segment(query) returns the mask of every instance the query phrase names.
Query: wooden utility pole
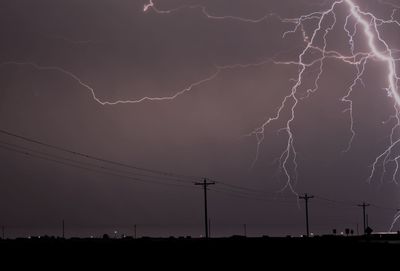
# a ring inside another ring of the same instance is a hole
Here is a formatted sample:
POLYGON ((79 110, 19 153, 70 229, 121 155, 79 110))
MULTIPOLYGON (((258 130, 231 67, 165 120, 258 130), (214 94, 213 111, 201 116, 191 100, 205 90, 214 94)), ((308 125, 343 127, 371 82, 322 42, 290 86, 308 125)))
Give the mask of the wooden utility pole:
POLYGON ((308 206, 308 200, 314 198, 314 196, 308 196, 307 192, 304 196, 299 196, 299 199, 304 199, 305 201, 306 217, 306 232, 308 238, 309 236, 309 223, 308 206))
POLYGON ((207 200, 207 187, 210 185, 215 185, 215 182, 208 182, 206 178, 202 181, 204 182, 196 182, 195 185, 203 186, 204 194, 204 205, 205 223, 205 236, 207 240, 209 237, 208 221, 207 200))
POLYGON ((357 206, 362 207, 363 211, 363 230, 365 236, 366 233, 366 227, 367 229, 366 220, 366 207, 370 206, 370 204, 366 204, 364 201, 363 204, 360 204, 357 206))

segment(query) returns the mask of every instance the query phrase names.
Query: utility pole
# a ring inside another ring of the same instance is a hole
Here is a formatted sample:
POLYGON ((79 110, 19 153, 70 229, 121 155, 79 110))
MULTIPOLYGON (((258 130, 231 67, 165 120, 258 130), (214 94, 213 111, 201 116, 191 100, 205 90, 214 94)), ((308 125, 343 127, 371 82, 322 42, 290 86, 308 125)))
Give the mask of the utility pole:
POLYGON ((204 205, 205 223, 205 234, 207 240, 209 238, 208 221, 207 203, 207 187, 210 185, 215 185, 215 182, 209 182, 205 177, 203 181, 204 182, 196 182, 195 185, 203 186, 204 194, 204 205))
POLYGON ((314 196, 308 196, 307 192, 304 196, 299 196, 299 199, 303 199, 305 200, 306 216, 306 229, 307 237, 309 237, 309 224, 308 207, 308 200, 314 198, 314 196))
POLYGON ((366 223, 366 207, 370 206, 370 204, 366 204, 364 201, 363 204, 359 204, 358 206, 363 208, 363 226, 364 230, 363 231, 365 236, 366 232, 366 226, 367 228, 366 223))

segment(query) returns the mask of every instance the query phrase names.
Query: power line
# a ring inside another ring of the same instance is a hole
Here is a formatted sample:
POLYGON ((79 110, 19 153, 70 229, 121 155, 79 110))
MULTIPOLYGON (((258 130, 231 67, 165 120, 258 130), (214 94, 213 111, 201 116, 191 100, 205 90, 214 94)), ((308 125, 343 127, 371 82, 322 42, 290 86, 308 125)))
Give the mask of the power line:
MULTIPOLYGON (((83 161, 78 161, 70 158, 62 157, 57 155, 51 154, 41 151, 35 150, 19 145, 6 142, 0 140, 0 147, 7 150, 12 151, 29 156, 40 159, 49 161, 86 170, 94 171, 99 173, 110 174, 110 173, 116 176, 127 178, 126 177, 137 179, 137 177, 133 177, 128 175, 166 180, 188 184, 190 183, 181 179, 170 177, 161 177, 152 175, 148 175, 125 171, 118 169, 111 168, 83 161)), ((226 194, 246 196, 250 199, 253 195, 253 199, 266 199, 259 194, 264 192, 262 192, 252 189, 246 189, 243 191, 239 191, 236 189, 224 188, 220 188, 223 190, 217 191, 226 194), (255 191, 251 193, 246 191, 255 191), (257 197, 258 198, 254 197, 257 193, 257 197)), ((232 187, 228 184, 224 183, 228 187, 232 187)), ((240 186, 231 185, 237 188, 240 186)))
MULTIPOLYGON (((0 148, 20 154, 31 157, 60 164, 62 165, 76 168, 103 174, 110 175, 122 178, 126 178, 134 180, 140 182, 151 183, 165 185, 171 185, 183 187, 188 188, 192 188, 192 186, 181 185, 172 183, 168 183, 162 182, 155 180, 143 179, 123 174, 131 174, 142 177, 156 178, 160 178, 162 177, 139 174, 123 171, 120 173, 121 171, 106 167, 85 162, 75 160, 46 153, 39 151, 33 150, 13 144, 0 141, 0 148)), ((249 197, 253 195, 247 193, 233 190, 231 191, 227 189, 218 191, 213 189, 212 191, 217 192, 238 196, 238 195, 243 198, 254 199, 258 199, 265 200, 265 198, 260 197, 249 197)), ((179 179, 164 177, 161 178, 164 180, 169 180, 190 184, 187 182, 179 179)))
POLYGON ((155 184, 167 186, 174 186, 188 188, 194 189, 192 188, 194 187, 190 186, 181 184, 167 183, 155 180, 151 180, 147 179, 147 180, 130 176, 107 171, 103 170, 100 170, 81 165, 63 161, 47 157, 34 154, 27 151, 23 151, 11 148, 12 147, 2 146, 0 144, 0 148, 19 153, 28 156, 48 161, 68 166, 76 168, 85 170, 99 173, 113 176, 121 178, 126 178, 135 181, 148 184, 150 183, 155 184))
POLYGON ((41 155, 52 158, 53 159, 65 161, 73 163, 80 164, 85 166, 98 168, 102 170, 104 170, 125 174, 137 176, 142 177, 146 177, 167 180, 177 182, 190 184, 189 183, 188 181, 172 177, 165 176, 161 177, 156 175, 147 175, 134 172, 124 171, 124 170, 112 168, 104 166, 86 162, 82 161, 80 161, 56 155, 47 153, 42 151, 34 150, 23 146, 19 146, 19 145, 6 142, 0 140, 0 147, 2 144, 10 147, 15 148, 19 150, 26 151, 30 153, 33 153, 41 155))
POLYGON ((287 199, 291 199, 294 197, 285 197, 281 196, 282 192, 280 191, 271 192, 271 191, 260 190, 252 188, 236 185, 231 184, 217 180, 213 179, 219 186, 225 186, 225 188, 224 189, 230 192, 235 193, 239 193, 243 195, 254 196, 265 198, 265 195, 274 196, 273 199, 279 198, 282 199, 282 198, 287 199))
MULTIPOLYGON (((238 190, 232 189, 228 187, 220 187, 225 191, 233 194, 237 194, 239 195, 253 197, 264 198, 267 196, 262 193, 248 192, 246 190, 242 191, 243 190, 238 190)), ((274 198, 284 198, 282 197, 277 197, 277 196, 274 198)), ((217 181, 216 184, 219 184, 217 181)), ((288 199, 287 197, 286 199, 288 199)))
POLYGON ((32 143, 40 145, 60 151, 69 153, 78 156, 83 157, 89 159, 96 160, 101 162, 113 164, 119 166, 152 173, 167 176, 173 176, 177 177, 193 179, 194 178, 199 179, 199 177, 185 175, 168 172, 141 167, 136 166, 123 163, 91 155, 81 152, 71 150, 64 147, 57 146, 34 139, 23 136, 1 129, 0 128, 0 133, 16 138, 32 143))
MULTIPOLYGON (((190 178, 191 183, 195 177, 161 171, 129 165, 114 161, 97 157, 80 152, 74 151, 63 147, 57 146, 23 136, 0 129, 0 133, 1 133, 29 142, 37 144, 54 149, 60 151, 86 158, 119 166, 127 167, 132 169, 144 171, 155 174, 160 174, 164 176, 163 180, 168 180, 185 183, 190 180, 185 178, 190 178)), ((121 169, 112 169, 104 166, 96 165, 89 163, 75 160, 46 153, 9 143, 8 142, 0 141, 2 143, 26 151, 38 153, 41 155, 52 157, 52 161, 55 158, 70 162, 83 164, 90 167, 96 167, 104 170, 121 172, 121 169)), ((218 183, 236 190, 242 190, 248 192, 247 194, 254 193, 260 194, 263 193, 270 193, 249 188, 230 184, 223 182, 218 181, 218 183)), ((122 171, 123 174, 131 174, 142 177, 154 177, 158 178, 158 177, 122 171)))
POLYGON ((370 204, 370 206, 375 208, 389 211, 396 211, 396 212, 400 210, 397 208, 390 207, 373 204, 370 204))
MULTIPOLYGON (((316 199, 328 202, 333 204, 349 206, 350 207, 359 207, 359 204, 354 202, 347 201, 343 201, 335 200, 323 197, 317 196, 315 196, 316 199)), ((397 211, 398 209, 393 207, 383 206, 371 203, 369 206, 375 208, 384 210, 389 211, 397 211)))
MULTIPOLYGON (((72 150, 67 148, 54 145, 41 141, 20 135, 1 129, 0 133, 9 136, 28 142, 81 157, 92 160, 113 165, 151 173, 156 175, 147 175, 133 172, 123 171, 122 170, 89 163, 59 156, 31 149, 14 144, 2 141, 0 143, 7 146, 0 146, 1 148, 5 149, 29 156, 77 168, 115 176, 123 178, 128 178, 139 182, 152 183, 166 185, 172 185, 184 187, 191 187, 182 184, 191 183, 196 179, 200 179, 199 177, 186 175, 140 167, 103 158, 72 150), (154 178, 161 179, 165 180, 182 183, 181 185, 178 184, 168 183, 152 180, 146 180, 137 177, 154 178), (134 175, 138 177, 128 176, 134 175)), ((214 182, 226 187, 225 190, 211 190, 213 191, 246 198, 268 200, 276 202, 276 199, 267 199, 261 194, 274 194, 273 192, 263 191, 247 187, 235 185, 220 181, 214 182)), ((315 196, 316 200, 317 199, 337 204, 356 207, 356 203, 341 201, 315 196)), ((396 208, 387 207, 374 204, 371 204, 371 207, 392 211, 396 211, 396 208)))
MULTIPOLYGON (((67 166, 103 174, 111 175, 122 178, 128 178, 136 181, 166 185, 172 185, 184 187, 192 187, 188 186, 168 183, 157 181, 157 180, 137 178, 129 175, 167 180, 189 184, 189 183, 183 180, 175 178, 154 176, 141 174, 118 170, 111 168, 86 162, 80 161, 47 153, 41 151, 33 150, 29 148, 6 142, 0 140, 0 148, 1 148, 27 156, 64 165, 67 166)), ((221 188, 220 190, 216 190, 212 189, 212 191, 231 195, 242 198, 261 200, 272 202, 277 202, 276 198, 267 198, 260 195, 255 196, 254 194, 247 192, 233 190, 225 188, 221 188)))
POLYGON ((278 203, 293 204, 293 201, 283 201, 278 198, 270 198, 258 196, 252 196, 244 195, 240 193, 236 193, 231 191, 223 190, 212 188, 208 189, 213 192, 220 193, 230 197, 237 198, 253 200, 262 201, 272 203, 278 203))
POLYGON ((319 196, 314 196, 315 198, 316 199, 329 202, 334 204, 350 206, 355 207, 357 206, 357 203, 348 201, 343 201, 335 200, 319 196))
POLYGON ((225 186, 238 190, 242 190, 250 192, 252 192, 260 194, 273 194, 273 192, 268 191, 264 191, 250 188, 236 185, 230 184, 225 182, 213 180, 217 183, 221 185, 225 186))
MULTIPOLYGON (((152 183, 166 185, 172 185, 184 187, 189 187, 189 186, 167 183, 154 180, 151 180, 134 177, 128 175, 134 175, 136 176, 160 179, 162 177, 141 174, 129 172, 90 163, 84 161, 80 161, 36 150, 10 143, 2 141, 0 141, 0 148, 19 153, 28 156, 76 168, 114 176, 124 178, 128 178, 140 182, 152 183)), ((253 189, 222 183, 228 187, 235 187, 235 189, 223 188, 216 192, 233 195, 237 197, 238 195, 242 198, 264 200, 265 202, 266 198, 260 195, 263 192, 253 189), (236 191, 240 188, 245 191, 236 191), (254 196, 256 192, 257 197, 254 196), (247 191, 252 191, 251 193, 247 191)), ((190 184, 186 180, 166 176, 161 179, 186 184, 190 184)), ((276 199, 270 199, 270 201, 276 202, 276 199)))

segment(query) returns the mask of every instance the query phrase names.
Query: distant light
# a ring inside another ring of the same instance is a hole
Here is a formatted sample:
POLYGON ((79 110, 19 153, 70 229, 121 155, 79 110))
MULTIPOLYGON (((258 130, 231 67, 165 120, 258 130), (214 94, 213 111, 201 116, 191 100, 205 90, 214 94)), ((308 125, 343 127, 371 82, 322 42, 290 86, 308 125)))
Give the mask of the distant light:
POLYGON ((89 237, 93 239, 95 237, 91 236, 89 237))
POLYGON ((344 232, 341 232, 341 235, 344 235, 344 232))
POLYGON ((314 236, 314 233, 311 233, 311 236, 314 236))

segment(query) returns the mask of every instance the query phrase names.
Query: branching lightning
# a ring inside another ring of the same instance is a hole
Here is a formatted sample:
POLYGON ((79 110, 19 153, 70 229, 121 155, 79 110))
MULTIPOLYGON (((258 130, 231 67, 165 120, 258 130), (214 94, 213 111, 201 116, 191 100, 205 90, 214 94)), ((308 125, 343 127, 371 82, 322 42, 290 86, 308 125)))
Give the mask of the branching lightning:
POLYGON ((149 2, 148 3, 144 5, 143 11, 146 12, 150 10, 151 9, 155 12, 159 14, 168 14, 176 12, 185 9, 199 9, 203 15, 204 16, 208 19, 217 20, 234 20, 246 23, 260 23, 264 21, 265 21, 271 17, 278 17, 276 14, 270 13, 258 18, 253 19, 249 18, 244 18, 236 16, 226 15, 219 16, 215 15, 213 15, 208 11, 206 6, 198 5, 183 5, 172 9, 164 10, 157 8, 153 1, 154 0, 149 0, 149 2))
POLYGON ((390 233, 393 229, 395 225, 396 225, 400 218, 400 211, 398 211, 394 216, 393 221, 389 229, 389 231, 390 233))
MULTIPOLYGON (((337 0, 326 3, 329 7, 322 11, 318 11, 295 18, 282 18, 274 14, 268 14, 261 18, 252 19, 229 16, 215 16, 210 14, 205 7, 197 6, 183 6, 168 11, 157 9, 154 2, 150 0, 148 4, 144 6, 144 11, 151 9, 160 14, 165 13, 171 13, 186 8, 200 8, 204 16, 210 19, 223 19, 236 20, 246 23, 259 23, 271 17, 277 18, 283 23, 289 23, 295 25, 292 29, 283 33, 283 37, 301 31, 305 46, 296 61, 285 61, 273 60, 276 65, 294 65, 299 68, 297 78, 293 79, 294 83, 289 92, 283 99, 278 109, 274 115, 269 117, 258 127, 247 135, 256 137, 256 153, 253 165, 257 162, 260 153, 260 149, 265 139, 265 132, 272 122, 284 120, 287 139, 284 149, 278 160, 286 182, 284 189, 289 189, 296 194, 294 186, 297 181, 298 175, 297 171, 298 165, 295 144, 295 136, 292 123, 296 120, 297 107, 301 104, 301 100, 308 97, 319 89, 319 82, 324 70, 324 65, 327 59, 336 59, 355 67, 355 76, 345 95, 340 100, 348 107, 344 112, 349 114, 351 135, 344 152, 348 152, 352 148, 352 143, 356 136, 354 125, 352 93, 358 84, 365 85, 363 79, 367 62, 379 62, 384 64, 387 70, 387 85, 386 90, 389 97, 393 98, 394 113, 391 119, 395 119, 395 123, 392 128, 388 147, 380 154, 376 158, 372 165, 372 169, 368 179, 370 182, 378 173, 378 166, 382 167, 381 177, 382 181, 387 173, 388 164, 394 163, 394 169, 391 176, 393 181, 397 183, 396 179, 399 169, 400 155, 394 153, 400 142, 400 138, 396 137, 396 132, 400 127, 400 96, 398 90, 399 77, 396 66, 398 60, 394 54, 399 51, 391 47, 382 36, 381 27, 387 25, 394 25, 400 27, 400 23, 395 18, 399 6, 387 1, 379 0, 380 3, 393 7, 393 11, 389 19, 383 19, 376 17, 373 13, 364 11, 352 0, 337 0), (328 36, 333 29, 338 26, 337 16, 340 8, 346 10, 347 14, 343 29, 347 36, 350 55, 345 55, 337 51, 328 51, 328 36), (304 85, 304 78, 307 72, 318 65, 318 72, 314 79, 314 87, 306 90, 306 96, 302 97, 301 89, 304 85), (368 50, 362 52, 356 50, 356 36, 361 34, 368 50), (314 23, 314 27, 310 34, 306 29, 305 23, 309 24, 314 23), (309 60, 309 55, 319 53, 317 58, 309 60), (323 39, 323 45, 318 45, 317 39, 323 39), (289 111, 289 117, 285 120, 285 111, 289 111)), ((400 217, 400 214, 396 214, 392 227, 400 217)))
POLYGON ((193 83, 169 96, 157 97, 151 97, 147 96, 132 100, 124 100, 108 101, 102 100, 96 95, 96 91, 89 84, 85 82, 79 77, 73 73, 63 68, 56 66, 43 66, 33 62, 22 62, 10 61, 1 63, 0 62, 0 66, 28 66, 37 70, 42 71, 49 71, 58 72, 66 76, 74 81, 83 88, 87 90, 90 94, 94 101, 101 105, 105 106, 107 105, 112 106, 122 104, 136 104, 144 102, 170 101, 184 94, 201 85, 214 79, 222 70, 229 67, 216 67, 216 71, 208 77, 205 78, 193 83))
MULTIPOLYGON (((386 94, 393 99, 393 115, 389 119, 395 121, 391 130, 388 146, 375 158, 368 178, 369 182, 378 177, 382 180, 389 174, 389 165, 392 165, 390 175, 392 180, 396 183, 400 167, 400 154, 395 153, 400 144, 400 138, 397 134, 400 130, 400 105, 399 82, 400 77, 396 65, 399 60, 395 55, 400 51, 390 46, 389 42, 385 40, 381 30, 383 26, 391 25, 400 27, 400 22, 396 18, 399 6, 389 1, 377 0, 382 4, 392 7, 393 11, 389 18, 379 18, 371 12, 365 11, 353 0, 336 0, 326 1, 318 8, 322 10, 303 15, 297 18, 284 18, 274 13, 268 13, 258 18, 245 18, 228 15, 216 15, 209 11, 206 6, 198 5, 185 5, 165 10, 158 8, 154 0, 149 0, 143 7, 143 13, 152 11, 158 14, 169 15, 182 10, 189 9, 199 10, 206 19, 215 20, 232 20, 252 24, 256 24, 275 19, 284 24, 288 24, 292 27, 282 34, 282 39, 295 33, 301 33, 304 46, 296 59, 291 61, 282 61, 274 57, 257 63, 237 64, 226 66, 216 66, 215 71, 205 78, 190 84, 183 89, 175 91, 170 96, 154 97, 143 97, 132 100, 105 101, 98 98, 95 91, 89 84, 73 73, 63 68, 55 66, 44 66, 31 62, 20 62, 12 61, 1 63, 0 66, 12 65, 17 66, 28 66, 37 70, 59 72, 73 80, 81 87, 87 90, 95 102, 104 106, 113 106, 121 104, 136 104, 146 102, 154 102, 171 101, 217 78, 222 72, 226 70, 265 65, 270 62, 276 65, 286 65, 295 66, 298 70, 296 77, 292 79, 293 84, 282 100, 277 110, 272 116, 268 116, 260 125, 251 131, 246 136, 254 137, 256 141, 256 151, 253 165, 257 162, 265 139, 265 132, 273 122, 284 122, 284 127, 280 130, 285 132, 287 138, 282 152, 278 159, 280 169, 285 180, 284 189, 288 189, 297 195, 295 187, 298 177, 298 167, 295 134, 293 124, 296 120, 297 108, 301 105, 302 101, 320 89, 320 80, 325 71, 324 67, 327 60, 333 59, 354 67, 354 77, 341 100, 346 106, 344 113, 348 114, 350 135, 348 143, 342 150, 347 153, 351 148, 356 136, 356 131, 354 123, 352 94, 359 84, 365 85, 363 80, 367 63, 380 63, 386 67, 387 77, 386 94), (328 39, 331 31, 342 28, 348 39, 349 54, 329 49, 328 39), (317 67, 317 74, 312 78, 313 87, 305 88, 305 76, 317 67), (346 11, 344 24, 340 26, 337 17, 346 11), (363 46, 356 46, 360 39, 364 43, 363 46), (357 50, 358 47, 362 47, 364 51, 357 50)), ((400 219, 400 213, 397 213, 392 226, 400 219)))

